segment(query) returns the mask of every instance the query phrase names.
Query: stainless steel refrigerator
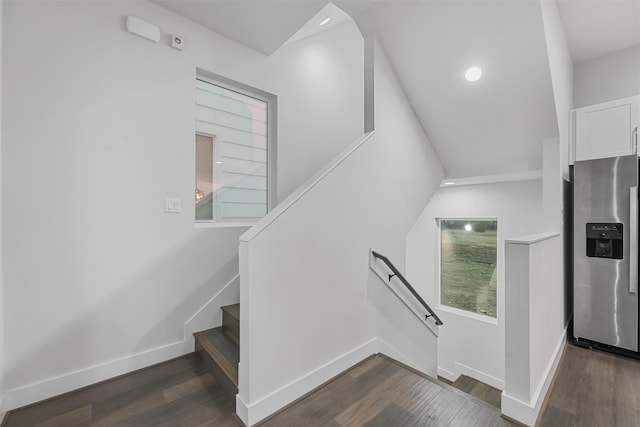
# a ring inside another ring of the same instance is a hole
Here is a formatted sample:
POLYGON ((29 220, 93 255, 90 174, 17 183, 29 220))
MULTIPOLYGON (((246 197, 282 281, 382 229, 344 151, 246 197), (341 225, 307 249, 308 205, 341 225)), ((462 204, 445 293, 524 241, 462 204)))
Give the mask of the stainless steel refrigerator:
POLYGON ((574 286, 573 291, 574 313, 573 335, 575 340, 586 345, 601 344, 614 350, 620 349, 638 352, 638 159, 636 155, 574 162, 574 286))

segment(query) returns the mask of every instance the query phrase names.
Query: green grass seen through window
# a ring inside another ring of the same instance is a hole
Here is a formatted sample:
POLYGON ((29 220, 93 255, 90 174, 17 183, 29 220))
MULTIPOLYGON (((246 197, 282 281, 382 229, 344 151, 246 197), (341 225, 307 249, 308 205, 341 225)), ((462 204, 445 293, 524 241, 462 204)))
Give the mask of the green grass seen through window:
POLYGON ((471 312, 496 318, 497 278, 497 221, 476 221, 442 220, 441 228, 441 304, 471 312))

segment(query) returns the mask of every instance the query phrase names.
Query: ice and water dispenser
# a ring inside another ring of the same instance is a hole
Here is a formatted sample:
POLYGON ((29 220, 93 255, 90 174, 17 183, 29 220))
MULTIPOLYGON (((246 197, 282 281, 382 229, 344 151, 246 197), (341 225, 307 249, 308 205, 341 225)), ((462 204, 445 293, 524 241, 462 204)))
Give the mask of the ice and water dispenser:
POLYGON ((623 223, 587 223, 586 228, 586 239, 587 257, 619 259, 623 258, 623 223))

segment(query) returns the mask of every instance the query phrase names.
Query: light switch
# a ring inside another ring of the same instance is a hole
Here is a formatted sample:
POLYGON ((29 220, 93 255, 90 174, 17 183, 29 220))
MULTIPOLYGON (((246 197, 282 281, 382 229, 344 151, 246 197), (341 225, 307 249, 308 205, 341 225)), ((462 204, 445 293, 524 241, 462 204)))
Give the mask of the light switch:
POLYGON ((165 212, 170 213, 180 213, 181 211, 181 200, 178 198, 166 198, 165 203, 165 212))

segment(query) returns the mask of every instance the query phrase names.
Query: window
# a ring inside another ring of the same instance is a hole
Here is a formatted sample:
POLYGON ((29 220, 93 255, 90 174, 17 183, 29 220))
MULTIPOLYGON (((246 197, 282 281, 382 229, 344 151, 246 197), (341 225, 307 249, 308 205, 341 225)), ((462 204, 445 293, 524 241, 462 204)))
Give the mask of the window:
POLYGON ((266 214, 275 199, 274 191, 275 185, 275 96, 210 73, 199 70, 196 83, 195 188, 195 221, 204 223, 255 222, 266 214))
POLYGON ((438 222, 440 226, 440 304, 470 312, 495 318, 497 303, 497 220, 476 220, 442 219, 438 222))

